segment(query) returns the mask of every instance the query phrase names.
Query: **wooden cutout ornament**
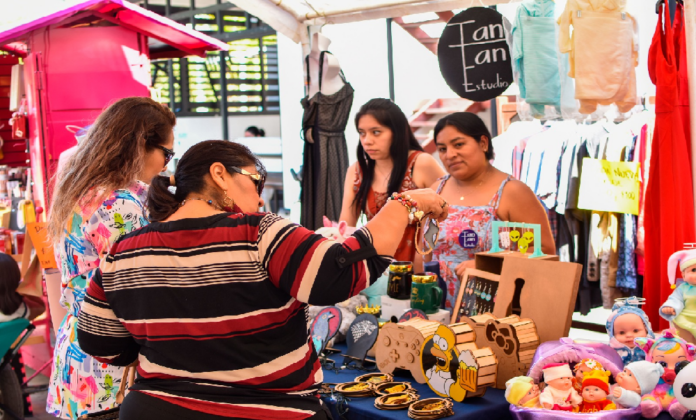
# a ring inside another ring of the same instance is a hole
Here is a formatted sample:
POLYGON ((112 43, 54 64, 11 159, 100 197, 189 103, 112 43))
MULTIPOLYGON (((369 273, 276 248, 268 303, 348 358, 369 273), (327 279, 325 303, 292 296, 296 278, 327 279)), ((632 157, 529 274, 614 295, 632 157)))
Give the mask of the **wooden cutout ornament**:
POLYGON ((461 402, 468 397, 483 395, 487 387, 494 384, 497 371, 497 359, 490 348, 479 349, 474 341, 465 341, 474 337, 471 330, 468 326, 456 325, 452 326, 440 325, 434 334, 426 339, 421 348, 421 370, 430 388, 439 396, 453 399, 454 401, 461 402), (459 335, 455 330, 461 331, 459 335))
POLYGON ((333 306, 322 309, 315 317, 311 325, 310 332, 315 349, 318 355, 321 355, 326 347, 327 343, 334 337, 339 330, 342 320, 342 313, 337 307, 333 306))
POLYGON ((481 315, 469 317, 462 317, 462 321, 467 323, 476 334, 476 343, 479 347, 488 346, 493 350, 498 361, 498 371, 495 388, 506 389, 505 383, 510 379, 517 376, 525 376, 530 367, 534 354, 540 343, 534 322, 530 319, 521 319, 515 315, 497 320, 491 313, 481 315))

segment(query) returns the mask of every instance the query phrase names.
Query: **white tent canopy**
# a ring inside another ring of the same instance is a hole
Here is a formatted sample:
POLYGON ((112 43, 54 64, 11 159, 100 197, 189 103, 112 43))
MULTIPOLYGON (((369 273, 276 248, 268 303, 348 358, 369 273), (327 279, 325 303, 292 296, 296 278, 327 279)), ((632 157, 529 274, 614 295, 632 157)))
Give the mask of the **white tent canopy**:
POLYGON ((391 18, 429 12, 439 12, 478 6, 487 6, 517 2, 521 0, 349 0, 234 0, 235 5, 256 16, 279 32, 296 42, 307 43, 307 26, 345 23, 384 18, 391 18))

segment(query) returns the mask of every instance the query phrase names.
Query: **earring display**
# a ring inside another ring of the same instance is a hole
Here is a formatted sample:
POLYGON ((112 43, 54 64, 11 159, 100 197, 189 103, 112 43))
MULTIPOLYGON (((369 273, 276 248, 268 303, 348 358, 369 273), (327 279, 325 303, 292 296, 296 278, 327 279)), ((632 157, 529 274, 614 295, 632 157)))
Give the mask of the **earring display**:
POLYGON ((469 317, 488 312, 492 312, 494 308, 495 298, 497 293, 498 283, 494 281, 470 277, 466 284, 462 301, 462 305, 459 312, 459 316, 465 316, 469 317))

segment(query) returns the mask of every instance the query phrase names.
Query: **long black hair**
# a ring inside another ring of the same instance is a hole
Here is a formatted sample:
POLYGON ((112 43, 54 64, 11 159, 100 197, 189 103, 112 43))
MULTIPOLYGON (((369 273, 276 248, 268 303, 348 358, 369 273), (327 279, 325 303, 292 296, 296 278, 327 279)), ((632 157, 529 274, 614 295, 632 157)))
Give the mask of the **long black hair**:
MULTIPOLYGON (((405 115, 401 109, 389 99, 377 98, 370 100, 361 107, 355 118, 355 124, 357 129, 361 118, 366 115, 371 115, 383 126, 388 127, 392 133, 392 140, 390 148, 390 155, 393 161, 393 166, 388 185, 388 195, 399 191, 406 173, 409 154, 412 150, 423 151, 423 149, 416 139, 405 115)), ((368 194, 374 179, 375 161, 367 156, 361 143, 359 143, 357 149, 357 159, 362 175, 361 184, 352 203, 358 214, 366 210, 368 194)))
POLYGON ((494 158, 494 153, 491 134, 482 119, 475 114, 470 112, 457 112, 448 115, 440 119, 437 123, 434 129, 434 138, 437 139, 437 136, 441 130, 448 126, 451 126, 461 133, 471 137, 480 143, 484 135, 488 141, 488 147, 485 153, 486 160, 490 160, 494 158))
POLYGON ((0 253, 0 312, 6 315, 11 315, 17 310, 23 301, 22 296, 16 291, 19 285, 21 279, 21 275, 18 264, 11 256, 4 253, 0 253))
MULTIPOLYGON (((162 176, 156 176, 151 183, 148 193, 148 204, 151 221, 161 221, 166 219, 178 209, 182 201, 191 193, 205 193, 206 186, 205 177, 209 173, 211 165, 218 162, 225 166, 228 172, 233 175, 237 174, 229 167, 255 166, 260 174, 266 175, 265 168, 254 154, 246 147, 238 143, 219 140, 208 140, 196 144, 187 151, 178 162, 174 176, 176 190, 173 194, 169 189, 171 185, 170 177, 162 176)), ((220 197, 212 197, 221 202, 220 197)))

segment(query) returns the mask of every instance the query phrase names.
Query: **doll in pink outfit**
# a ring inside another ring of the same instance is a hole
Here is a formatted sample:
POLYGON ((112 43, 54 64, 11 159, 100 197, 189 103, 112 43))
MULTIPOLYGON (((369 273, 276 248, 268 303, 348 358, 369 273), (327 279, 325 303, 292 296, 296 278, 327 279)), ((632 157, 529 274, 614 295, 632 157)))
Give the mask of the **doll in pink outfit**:
POLYGON ((676 377, 675 368, 677 364, 683 361, 693 361, 696 351, 696 346, 689 344, 681 338, 675 336, 673 332, 668 330, 654 340, 646 337, 635 339, 635 343, 646 352, 646 361, 661 364, 665 371, 660 378, 656 387, 652 392, 642 397, 640 405, 643 417, 651 419, 655 418, 663 411, 667 411, 676 420, 682 420, 688 410, 675 398, 673 387, 674 381, 676 377))

